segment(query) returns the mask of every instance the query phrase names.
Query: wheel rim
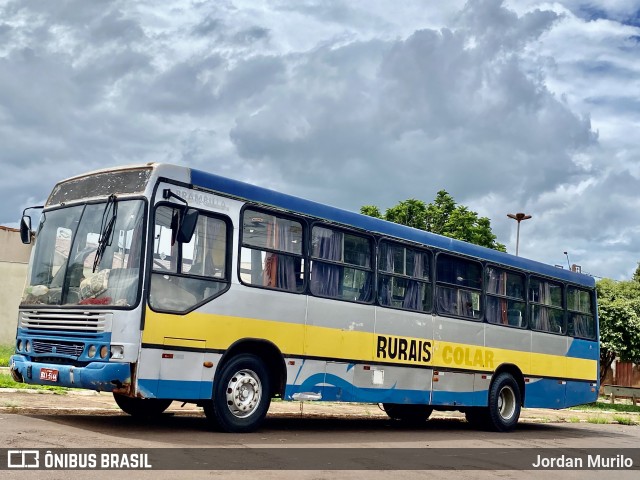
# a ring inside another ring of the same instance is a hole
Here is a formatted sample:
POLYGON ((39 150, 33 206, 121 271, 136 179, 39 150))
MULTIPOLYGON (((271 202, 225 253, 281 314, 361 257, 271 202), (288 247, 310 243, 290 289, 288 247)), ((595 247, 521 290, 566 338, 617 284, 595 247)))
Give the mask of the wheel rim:
POLYGON ((231 413, 238 418, 245 418, 250 416, 256 411, 262 395, 262 389, 260 380, 257 374, 253 370, 243 369, 234 374, 229 381, 226 391, 226 395, 227 405, 231 413))
POLYGON ((514 416, 516 409, 516 396, 512 388, 508 386, 504 386, 500 391, 498 398, 498 410, 501 417, 505 420, 509 420, 514 416))

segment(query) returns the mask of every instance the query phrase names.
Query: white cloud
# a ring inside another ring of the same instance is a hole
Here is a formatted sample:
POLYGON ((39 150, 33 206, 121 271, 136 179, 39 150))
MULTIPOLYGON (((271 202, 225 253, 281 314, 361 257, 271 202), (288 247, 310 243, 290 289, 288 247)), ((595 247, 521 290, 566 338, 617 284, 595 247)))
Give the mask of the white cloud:
POLYGON ((564 263, 564 250, 588 272, 617 277, 629 276, 639 259, 637 181, 640 176, 638 129, 640 122, 637 54, 640 35, 639 2, 607 2, 606 8, 572 0, 558 2, 479 0, 447 2, 325 1, 199 1, 141 2, 107 1, 24 2, 6 0, 0 3, 0 128, 3 199, 0 223, 15 223, 23 207, 45 197, 56 180, 94 168, 150 160, 186 164, 354 210, 365 204, 377 204, 383 209, 411 196, 429 201, 444 187, 460 202, 490 217, 500 240, 515 250, 515 225, 505 213, 525 210, 535 217, 522 225, 521 253, 549 263, 564 263))

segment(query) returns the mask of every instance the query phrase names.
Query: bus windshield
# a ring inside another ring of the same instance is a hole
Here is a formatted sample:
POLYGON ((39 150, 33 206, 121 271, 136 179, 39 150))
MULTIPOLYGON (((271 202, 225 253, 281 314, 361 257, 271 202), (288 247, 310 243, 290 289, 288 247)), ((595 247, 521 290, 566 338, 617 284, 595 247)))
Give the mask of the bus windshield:
POLYGON ((88 306, 92 305, 130 307, 137 303, 139 287, 144 220, 144 202, 140 200, 115 201, 111 199, 106 202, 77 205, 50 211, 43 213, 38 232, 33 259, 21 305, 39 305, 88 306))

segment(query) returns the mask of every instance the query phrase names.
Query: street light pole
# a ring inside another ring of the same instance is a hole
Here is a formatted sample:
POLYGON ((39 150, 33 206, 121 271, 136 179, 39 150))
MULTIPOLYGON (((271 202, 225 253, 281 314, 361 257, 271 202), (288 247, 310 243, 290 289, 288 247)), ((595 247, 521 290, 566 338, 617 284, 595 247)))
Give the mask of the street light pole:
POLYGON ((532 218, 532 216, 531 215, 527 215, 524 213, 509 214, 511 213, 507 214, 508 217, 517 221, 517 230, 516 251, 516 256, 518 256, 519 252, 519 240, 520 222, 524 220, 526 220, 532 218))

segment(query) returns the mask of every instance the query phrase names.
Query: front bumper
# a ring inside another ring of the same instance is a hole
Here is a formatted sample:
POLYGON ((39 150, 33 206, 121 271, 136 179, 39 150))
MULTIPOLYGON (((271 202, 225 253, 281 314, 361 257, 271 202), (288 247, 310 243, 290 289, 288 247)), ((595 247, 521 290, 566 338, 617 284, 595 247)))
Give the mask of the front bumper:
POLYGON ((25 356, 17 354, 10 357, 10 370, 13 377, 16 381, 30 384, 59 386, 109 392, 117 391, 123 393, 128 392, 131 385, 131 365, 127 363, 92 362, 83 367, 48 363, 38 363, 28 360, 25 356), (43 368, 58 370, 58 377, 56 382, 40 379, 40 373, 43 368))

